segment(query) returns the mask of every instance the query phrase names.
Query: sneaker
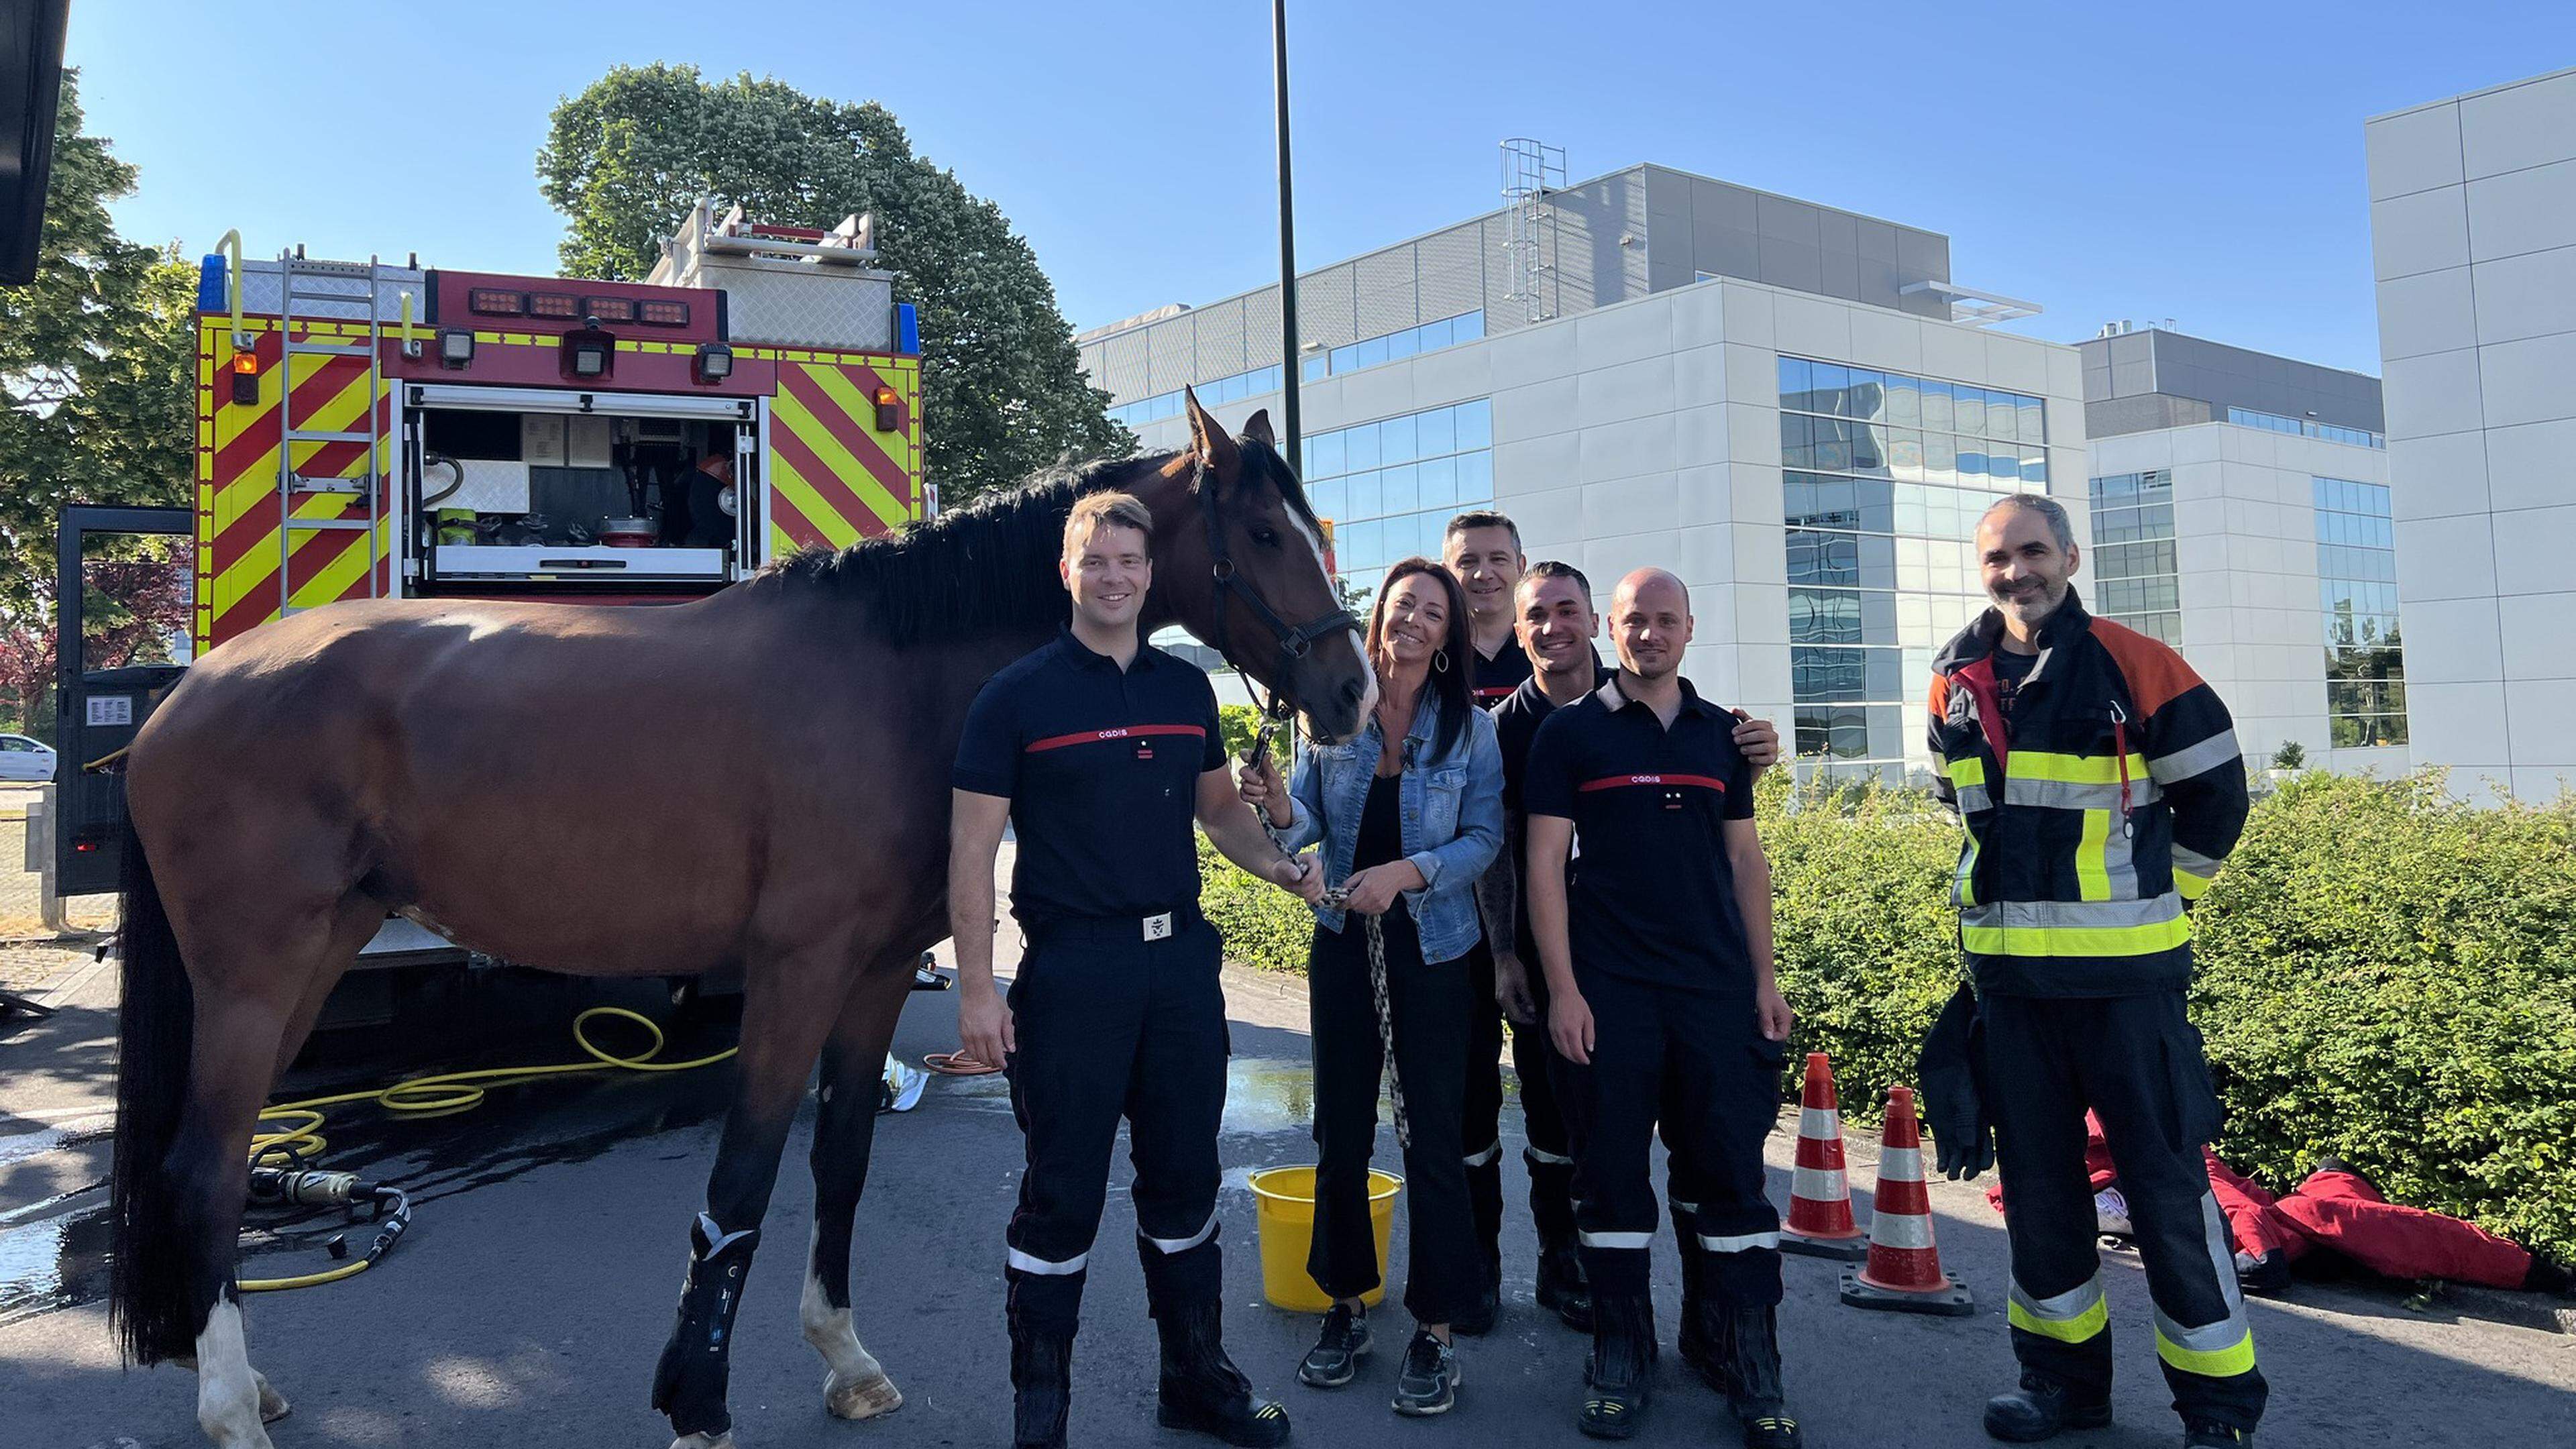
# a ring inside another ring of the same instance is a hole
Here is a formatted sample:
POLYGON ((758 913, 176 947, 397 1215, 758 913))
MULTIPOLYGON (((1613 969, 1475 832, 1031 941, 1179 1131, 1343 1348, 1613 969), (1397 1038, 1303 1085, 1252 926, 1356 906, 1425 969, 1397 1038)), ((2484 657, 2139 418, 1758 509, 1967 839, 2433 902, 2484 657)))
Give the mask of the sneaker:
POLYGON ((2125 1196, 2117 1187, 2110 1187, 2094 1194, 2097 1233, 2117 1237, 2135 1237, 2134 1226, 2125 1196))
POLYGON ((1336 1388, 1347 1384, 1355 1377, 1359 1362, 1371 1352, 1371 1336, 1366 1313, 1337 1302, 1322 1318, 1318 1342, 1307 1354, 1298 1368, 1299 1381, 1318 1388, 1336 1388))
POLYGON ((2185 1419, 2185 1449, 2250 1449, 2254 1442, 2254 1432, 2249 1429, 2236 1429, 2210 1421, 2185 1419))
POLYGON ((1431 1416, 1444 1413, 1454 1406, 1461 1374, 1454 1347, 1425 1330, 1417 1329, 1408 1345, 1400 1369, 1392 1407, 1396 1413, 1408 1416, 1431 1416))

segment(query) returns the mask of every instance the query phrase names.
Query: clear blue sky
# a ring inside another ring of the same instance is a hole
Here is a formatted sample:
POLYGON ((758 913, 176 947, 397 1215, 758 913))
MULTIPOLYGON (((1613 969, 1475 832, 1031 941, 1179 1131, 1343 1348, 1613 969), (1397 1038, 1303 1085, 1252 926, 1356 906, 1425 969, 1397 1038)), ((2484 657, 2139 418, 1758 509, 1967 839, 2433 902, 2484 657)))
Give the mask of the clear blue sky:
MULTIPOLYGON (((2047 313, 2015 329, 2074 341, 2110 317, 2175 318, 2186 332, 2377 373, 2361 125, 2366 116, 2576 63, 2576 5, 2564 3, 1925 4, 1529 3, 1525 0, 1290 0, 1300 260, 1312 267, 1494 206, 1499 138, 1531 134, 1566 147, 1578 178, 1646 159, 1951 234, 1955 281, 2041 302, 2047 313)), ((906 123, 917 149, 999 204, 1031 241, 1077 328, 1173 301, 1205 302, 1263 282, 1276 268, 1268 9, 1260 0, 1125 0, 863 6, 802 0, 341 4, 74 0, 70 41, 93 127, 141 169, 140 192, 117 213, 129 235, 201 251, 235 225, 255 256, 301 240, 317 256, 419 253, 429 265, 551 272, 561 221, 538 196, 532 165, 552 105, 618 63, 689 62, 716 76, 748 69, 836 99, 880 99, 906 123)))

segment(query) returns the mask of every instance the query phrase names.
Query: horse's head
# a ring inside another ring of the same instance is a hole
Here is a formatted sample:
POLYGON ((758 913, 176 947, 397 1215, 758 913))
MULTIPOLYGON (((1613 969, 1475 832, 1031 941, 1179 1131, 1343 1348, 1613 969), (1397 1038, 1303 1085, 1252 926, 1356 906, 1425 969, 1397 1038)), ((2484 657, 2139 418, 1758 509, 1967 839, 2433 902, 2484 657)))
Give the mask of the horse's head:
POLYGON ((1192 424, 1193 444, 1139 489, 1156 520, 1153 624, 1177 622, 1301 712, 1315 737, 1333 743, 1357 733, 1375 685, 1357 622, 1344 611, 1325 562, 1322 528, 1297 478, 1277 451, 1266 413, 1255 413, 1240 438, 1231 437, 1189 392, 1184 403, 1192 424))

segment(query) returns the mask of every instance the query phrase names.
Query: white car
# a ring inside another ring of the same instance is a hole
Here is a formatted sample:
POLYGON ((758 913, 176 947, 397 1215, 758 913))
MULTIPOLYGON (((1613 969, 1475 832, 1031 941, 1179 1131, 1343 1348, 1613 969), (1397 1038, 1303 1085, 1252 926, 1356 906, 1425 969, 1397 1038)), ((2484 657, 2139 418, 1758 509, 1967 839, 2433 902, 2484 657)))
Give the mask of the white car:
POLYGON ((56 753, 51 747, 24 735, 0 734, 0 780, 51 782, 55 777, 56 753))

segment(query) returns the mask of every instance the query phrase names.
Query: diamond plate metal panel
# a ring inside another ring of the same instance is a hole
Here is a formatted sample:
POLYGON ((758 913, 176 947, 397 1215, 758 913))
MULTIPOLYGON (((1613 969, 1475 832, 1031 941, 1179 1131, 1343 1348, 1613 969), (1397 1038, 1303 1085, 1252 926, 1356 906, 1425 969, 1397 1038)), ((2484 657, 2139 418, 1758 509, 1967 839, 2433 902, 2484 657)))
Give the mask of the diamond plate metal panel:
POLYGON ((846 267, 825 267, 707 254, 685 284, 725 290, 729 336, 734 343, 889 352, 896 344, 891 273, 846 267))

